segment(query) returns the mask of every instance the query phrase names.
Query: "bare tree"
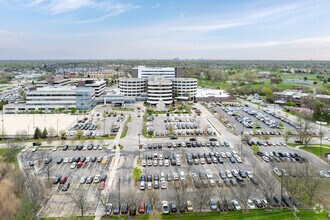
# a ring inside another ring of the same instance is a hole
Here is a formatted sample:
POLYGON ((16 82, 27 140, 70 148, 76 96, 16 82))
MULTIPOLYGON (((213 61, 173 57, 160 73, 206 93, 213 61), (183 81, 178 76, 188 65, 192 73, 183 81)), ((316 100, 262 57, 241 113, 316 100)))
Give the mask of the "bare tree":
POLYGON ((87 199, 87 194, 83 190, 79 189, 71 193, 71 198, 75 205, 80 211, 81 215, 81 218, 84 219, 84 212, 88 204, 87 199))
POLYGON ((204 188, 200 187, 202 188, 198 188, 192 192, 191 197, 192 195, 192 199, 197 206, 199 213, 202 213, 203 206, 208 202, 211 197, 212 193, 212 187, 204 188))
POLYGON ((31 203, 32 207, 32 212, 35 217, 37 213, 39 209, 39 208, 43 201, 45 197, 45 191, 43 185, 39 179, 31 175, 26 175, 26 186, 27 194, 31 203))
POLYGON ((128 191, 127 191, 123 197, 124 199, 124 201, 126 201, 129 207, 130 207, 137 204, 139 200, 140 202, 141 200, 141 194, 136 192, 137 191, 130 190, 128 191))
POLYGON ((243 205, 243 212, 247 212, 248 211, 247 206, 247 202, 249 198, 250 197, 252 192, 250 191, 252 190, 246 187, 241 187, 243 186, 239 187, 238 188, 239 196, 237 198, 243 205))
POLYGON ((260 172, 260 188, 267 201, 267 205, 269 209, 271 202, 271 201, 278 188, 278 183, 274 177, 271 173, 266 171, 267 172, 260 172))
POLYGON ((149 191, 147 193, 148 200, 152 207, 154 208, 155 204, 159 201, 159 196, 157 192, 153 190, 149 191))
POLYGON ((50 137, 51 138, 55 136, 56 136, 57 132, 56 131, 53 127, 49 127, 48 130, 47 130, 50 137))
POLYGON ((185 202, 187 198, 186 187, 182 187, 184 186, 178 188, 174 188, 174 189, 171 194, 171 199, 175 201, 178 206, 184 205, 185 202))
POLYGON ((303 118, 299 118, 298 121, 299 130, 299 134, 300 142, 303 143, 306 148, 313 137, 313 132, 315 129, 311 121, 302 119, 303 118))
MULTIPOLYGON (((98 198, 100 202, 106 211, 106 207, 108 203, 112 204, 116 202, 117 201, 117 197, 115 193, 108 191, 107 191, 103 193, 102 194, 100 190, 99 193, 98 198)), ((110 219, 110 216, 109 217, 110 219)))

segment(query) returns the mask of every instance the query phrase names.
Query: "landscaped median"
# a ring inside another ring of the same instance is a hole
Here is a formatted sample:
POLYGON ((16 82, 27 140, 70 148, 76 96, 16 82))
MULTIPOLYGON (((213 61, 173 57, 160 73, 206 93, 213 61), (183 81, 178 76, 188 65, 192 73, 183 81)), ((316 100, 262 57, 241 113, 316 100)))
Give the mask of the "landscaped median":
MULTIPOLYGON (((176 219, 197 220, 201 219, 210 220, 235 220, 239 219, 250 220, 290 220, 294 219, 293 210, 289 209, 285 209, 281 210, 277 209, 269 211, 263 210, 251 210, 247 213, 243 213, 240 211, 232 211, 223 213, 215 212, 207 212, 200 215, 193 213, 186 213, 178 215, 170 214, 172 215, 157 215, 156 218, 154 214, 152 219, 150 215, 138 215, 133 217, 133 219, 151 219, 155 220, 160 219, 176 219)), ((302 210, 302 209, 297 212, 297 217, 301 220, 313 220, 322 219, 326 220, 328 216, 328 212, 324 211, 318 215, 314 210, 302 210)), ((132 219, 132 217, 126 215, 120 216, 112 215, 110 219, 132 219)), ((107 216, 105 216, 101 219, 107 219, 107 216)))

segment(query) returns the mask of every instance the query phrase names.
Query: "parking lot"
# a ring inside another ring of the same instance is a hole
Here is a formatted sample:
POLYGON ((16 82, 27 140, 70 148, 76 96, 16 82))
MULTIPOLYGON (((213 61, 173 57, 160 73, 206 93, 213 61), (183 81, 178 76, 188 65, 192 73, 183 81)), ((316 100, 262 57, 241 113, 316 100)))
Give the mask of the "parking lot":
POLYGON ((49 174, 51 186, 50 193, 51 197, 41 212, 46 213, 49 216, 66 216, 79 213, 79 211, 75 206, 71 199, 71 193, 75 192, 79 188, 88 194, 86 198, 89 202, 89 206, 86 210, 87 215, 94 215, 98 203, 97 196, 98 192, 106 187, 108 169, 113 155, 105 148, 95 145, 89 151, 88 147, 82 146, 82 148, 74 146, 70 146, 67 150, 60 148, 55 151, 48 149, 39 148, 37 151, 33 152, 29 149, 21 156, 24 158, 23 165, 27 170, 41 180, 42 183, 47 183, 49 174))
POLYGON ((158 115, 150 117, 151 121, 147 123, 147 131, 153 131, 154 136, 157 137, 166 136, 170 136, 172 131, 173 136, 184 136, 207 135, 214 135, 215 133, 207 121, 202 117, 198 116, 195 114, 191 115, 187 114, 182 114, 178 115, 158 115))
POLYGON ((226 106, 222 105, 214 104, 208 108, 214 113, 219 114, 230 122, 226 126, 230 128, 234 127, 237 132, 248 131, 252 135, 281 135, 284 129, 291 130, 294 134, 297 126, 292 122, 284 118, 279 116, 275 117, 273 113, 267 110, 267 111, 256 109, 248 105, 244 106, 237 104, 231 104, 226 106))
POLYGON ((92 137, 90 136, 98 137, 102 136, 105 134, 116 134, 120 128, 123 124, 124 118, 128 116, 122 114, 112 113, 104 114, 98 113, 94 113, 96 114, 86 117, 85 117, 79 120, 72 126, 68 129, 67 135, 70 136, 74 136, 78 130, 82 130, 83 132, 83 136, 86 137, 92 137))

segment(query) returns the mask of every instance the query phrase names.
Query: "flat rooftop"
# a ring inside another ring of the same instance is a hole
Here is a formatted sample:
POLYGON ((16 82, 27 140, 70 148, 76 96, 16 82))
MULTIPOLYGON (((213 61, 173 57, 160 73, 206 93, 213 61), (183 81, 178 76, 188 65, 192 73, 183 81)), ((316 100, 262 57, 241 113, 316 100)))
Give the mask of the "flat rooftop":
POLYGON ((198 88, 197 91, 196 97, 229 97, 229 94, 224 91, 224 90, 208 89, 198 88))

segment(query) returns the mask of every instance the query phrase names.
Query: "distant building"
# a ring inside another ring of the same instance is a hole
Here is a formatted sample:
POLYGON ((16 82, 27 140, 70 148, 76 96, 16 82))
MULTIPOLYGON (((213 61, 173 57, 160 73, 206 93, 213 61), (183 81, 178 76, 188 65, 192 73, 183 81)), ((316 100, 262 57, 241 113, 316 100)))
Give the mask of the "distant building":
POLYGON ((56 75, 58 76, 52 76, 48 77, 44 80, 35 82, 35 86, 41 88, 39 87, 50 86, 66 86, 71 84, 71 80, 60 75, 56 75))
POLYGON ((283 105, 288 102, 292 102, 299 106, 304 107, 305 105, 311 98, 314 99, 318 100, 324 103, 325 103, 326 106, 330 106, 330 95, 316 94, 303 93, 303 91, 301 90, 284 90, 286 91, 278 92, 274 92, 272 96, 274 102, 278 104, 283 104, 283 105))
POLYGON ((196 102, 197 101, 210 102, 224 102, 233 101, 237 99, 235 97, 230 95, 223 90, 207 89, 197 89, 197 93, 195 97, 196 102))
POLYGON ((137 66, 139 67, 132 68, 131 73, 132 77, 135 78, 142 78, 146 79, 151 76, 162 76, 165 78, 175 78, 182 77, 182 70, 181 68, 167 67, 153 67, 137 66))
POLYGON ((84 73, 84 77, 89 78, 99 79, 103 79, 110 78, 114 76, 121 76, 125 73, 118 71, 116 71, 111 69, 109 70, 105 70, 93 71, 84 73))

